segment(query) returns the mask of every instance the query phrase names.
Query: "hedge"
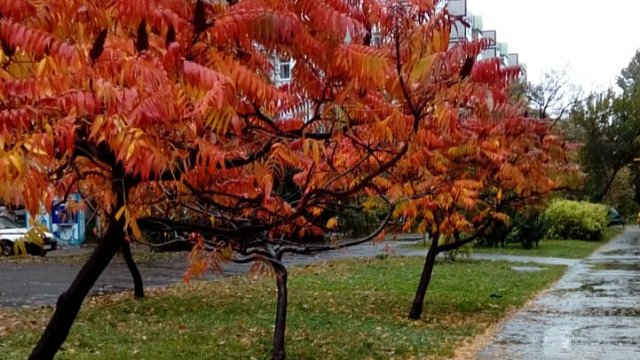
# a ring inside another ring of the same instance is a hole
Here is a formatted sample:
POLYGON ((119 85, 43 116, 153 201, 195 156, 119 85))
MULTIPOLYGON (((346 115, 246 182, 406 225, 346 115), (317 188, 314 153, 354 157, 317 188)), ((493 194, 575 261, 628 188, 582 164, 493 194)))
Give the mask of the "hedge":
POLYGON ((546 237, 553 239, 601 240, 608 223, 607 213, 608 207, 604 205, 591 203, 566 200, 556 200, 545 210, 544 217, 548 226, 546 237))

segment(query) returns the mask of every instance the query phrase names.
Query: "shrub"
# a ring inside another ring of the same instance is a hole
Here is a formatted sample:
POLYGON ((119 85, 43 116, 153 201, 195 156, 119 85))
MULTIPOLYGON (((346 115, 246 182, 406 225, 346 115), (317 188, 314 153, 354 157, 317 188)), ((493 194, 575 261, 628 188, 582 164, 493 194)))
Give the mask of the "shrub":
POLYGON ((504 247, 507 240, 514 227, 505 225, 503 222, 493 222, 489 227, 482 236, 478 239, 477 243, 483 246, 498 247, 499 244, 504 247))
POLYGON ((368 235, 380 226, 381 223, 385 216, 385 211, 377 209, 363 210, 348 209, 340 214, 340 226, 342 234, 348 237, 359 237, 368 235))
POLYGON ((510 242, 517 242, 521 244, 524 249, 532 249, 534 244, 537 248, 539 242, 547 233, 549 226, 547 219, 538 211, 533 211, 525 214, 518 214, 512 218, 512 220, 514 225, 511 233, 509 237, 510 242))
POLYGON ((519 207, 508 206, 502 211, 508 215, 511 221, 507 224, 500 222, 495 222, 491 224, 485 233, 477 242, 485 246, 493 246, 498 247, 498 245, 505 246, 505 243, 520 243, 524 249, 531 249, 533 245, 537 246, 540 240, 545 236, 547 229, 547 225, 543 216, 538 208, 532 206, 523 208, 519 207))
POLYGON ((548 225, 548 229, 546 235, 548 238, 561 239, 600 240, 603 236, 608 223, 607 214, 607 206, 599 204, 566 200, 559 200, 552 203, 546 210, 544 214, 544 218, 548 225))

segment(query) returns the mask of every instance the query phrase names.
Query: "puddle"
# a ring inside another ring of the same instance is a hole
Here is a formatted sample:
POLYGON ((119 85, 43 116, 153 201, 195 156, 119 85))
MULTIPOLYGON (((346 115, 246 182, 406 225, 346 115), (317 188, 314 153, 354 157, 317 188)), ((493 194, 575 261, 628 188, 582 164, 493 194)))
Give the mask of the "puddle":
POLYGON ((623 256, 621 255, 630 256, 640 256, 640 249, 636 248, 627 248, 623 249, 611 250, 609 251, 601 252, 600 255, 611 256, 623 256))
POLYGON ((606 281, 596 281, 598 282, 583 283, 578 289, 578 291, 584 291, 594 293, 598 293, 607 291, 607 289, 603 288, 601 288, 610 282, 606 281))
POLYGON ((619 308, 587 308, 582 310, 578 315, 594 316, 599 317, 601 316, 606 317, 640 317, 640 309, 636 308, 627 307, 619 308))
POLYGON ((607 263, 597 263, 593 265, 592 270, 614 270, 633 271, 640 272, 640 263, 630 263, 612 262, 607 263))
POLYGON ((526 266, 515 266, 511 268, 511 269, 518 272, 536 272, 544 270, 545 269, 540 267, 526 266))

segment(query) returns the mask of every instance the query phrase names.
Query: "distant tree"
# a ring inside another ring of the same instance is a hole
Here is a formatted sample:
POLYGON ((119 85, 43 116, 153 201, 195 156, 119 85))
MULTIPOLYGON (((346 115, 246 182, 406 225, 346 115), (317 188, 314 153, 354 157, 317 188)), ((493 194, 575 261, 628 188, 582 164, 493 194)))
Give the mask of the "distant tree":
POLYGON ((580 94, 580 90, 575 85, 571 84, 566 68, 552 70, 543 74, 541 79, 538 83, 526 82, 519 87, 516 85, 516 94, 518 89, 525 94, 521 95, 525 98, 531 111, 530 116, 539 119, 549 119, 552 123, 552 127, 560 120, 567 116, 570 110, 579 98, 580 94))
POLYGON ((637 81, 640 74, 640 53, 636 53, 627 68, 623 69, 618 79, 619 91, 612 89, 600 94, 592 94, 573 108, 569 124, 565 128, 565 132, 583 144, 580 154, 580 162, 584 171, 587 175, 584 191, 585 197, 594 202, 600 202, 605 199, 620 172, 628 166, 633 174, 627 177, 629 186, 636 190, 634 197, 640 201, 640 191, 638 169, 634 161, 640 154, 640 144, 638 140, 640 135, 640 85, 637 81))
MULTIPOLYGON (((638 50, 626 68, 622 70, 617 82, 618 86, 622 89, 622 94, 627 100, 625 104, 628 109, 629 117, 640 118, 640 52, 638 50)), ((630 167, 631 174, 628 178, 632 189, 634 190, 634 198, 636 205, 640 202, 640 163, 637 159, 640 157, 640 153, 637 153, 633 163, 630 167)))

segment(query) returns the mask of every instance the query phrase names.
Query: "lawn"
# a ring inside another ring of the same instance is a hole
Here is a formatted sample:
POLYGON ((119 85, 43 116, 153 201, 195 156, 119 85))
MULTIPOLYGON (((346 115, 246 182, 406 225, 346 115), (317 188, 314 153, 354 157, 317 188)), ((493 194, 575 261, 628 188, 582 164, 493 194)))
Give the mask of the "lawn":
MULTIPOLYGON (((56 250, 44 256, 26 254, 6 256, 0 256, 0 263, 12 263, 16 264, 35 263, 52 263, 75 264, 83 264, 91 257, 91 252, 76 254, 71 254, 57 255, 56 250)), ((137 264, 142 265, 156 261, 165 261, 168 259, 186 259, 188 256, 188 252, 151 252, 145 249, 132 252, 133 256, 137 264)), ((121 253, 117 253, 114 257, 112 261, 122 263, 126 262, 121 253)))
MULTIPOLYGON (((624 229, 620 227, 612 227, 606 229, 604 238, 600 241, 568 240, 549 240, 545 239, 539 242, 539 246, 528 250, 521 247, 520 243, 506 243, 504 248, 500 247, 497 248, 477 246, 473 249, 473 253, 484 253, 521 256, 554 257, 573 259, 581 259, 588 256, 601 246, 620 234, 624 229)), ((428 249, 429 243, 425 244, 423 241, 403 246, 404 248, 417 249, 428 249)))
POLYGON ((620 227, 612 227, 606 229, 604 238, 600 241, 568 240, 544 240, 540 241, 539 246, 528 250, 521 247, 519 243, 510 243, 505 245, 505 248, 476 247, 473 251, 477 253, 487 253, 509 255, 536 256, 543 257, 553 257, 575 259, 581 259, 587 257, 598 248, 617 236, 624 230, 620 227))
MULTIPOLYGON (((287 339, 288 359, 389 359, 442 358, 451 357, 456 348, 502 318, 509 309, 522 305, 536 293, 560 277, 566 268, 561 266, 540 266, 545 269, 536 273, 521 273, 512 269, 513 264, 504 262, 463 261, 437 264, 427 298, 423 320, 410 322, 406 318, 424 259, 395 257, 386 259, 356 259, 333 261, 295 268, 291 271, 287 339)), ((269 355, 275 305, 275 289, 273 276, 240 276, 212 282, 199 282, 148 291, 149 297, 140 301, 133 300, 130 293, 93 298, 83 309, 57 359, 267 359, 269 355)), ((0 360, 25 359, 40 334, 52 310, 46 309, 0 310, 0 360)))

